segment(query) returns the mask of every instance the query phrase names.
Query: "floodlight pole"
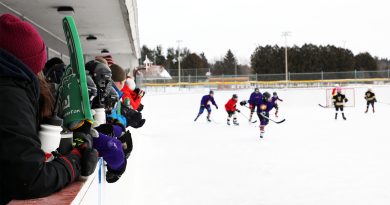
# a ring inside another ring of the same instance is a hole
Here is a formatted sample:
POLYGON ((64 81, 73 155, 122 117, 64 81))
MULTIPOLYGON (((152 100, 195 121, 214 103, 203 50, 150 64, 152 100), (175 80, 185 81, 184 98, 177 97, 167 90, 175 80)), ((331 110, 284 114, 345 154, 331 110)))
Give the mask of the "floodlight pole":
POLYGON ((288 58, 287 37, 290 36, 291 32, 287 32, 289 31, 286 32, 282 32, 282 35, 285 39, 285 76, 286 84, 287 84, 289 79, 288 76, 288 58))
POLYGON ((181 81, 181 64, 180 60, 181 62, 180 49, 180 42, 181 44, 182 40, 177 40, 178 46, 178 79, 179 77, 178 82, 180 85, 181 81))

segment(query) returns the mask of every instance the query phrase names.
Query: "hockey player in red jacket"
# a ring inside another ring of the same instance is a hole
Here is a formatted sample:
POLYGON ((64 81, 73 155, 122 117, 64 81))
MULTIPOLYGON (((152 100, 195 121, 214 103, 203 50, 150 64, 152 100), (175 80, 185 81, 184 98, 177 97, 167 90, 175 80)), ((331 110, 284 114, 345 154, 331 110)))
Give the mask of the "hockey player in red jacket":
POLYGON ((233 116, 233 124, 235 125, 239 125, 238 121, 237 123, 237 118, 235 112, 239 112, 241 111, 236 108, 236 104, 238 100, 238 96, 235 94, 233 94, 232 98, 225 104, 225 108, 228 114, 227 123, 229 126, 230 124, 230 120, 233 116))

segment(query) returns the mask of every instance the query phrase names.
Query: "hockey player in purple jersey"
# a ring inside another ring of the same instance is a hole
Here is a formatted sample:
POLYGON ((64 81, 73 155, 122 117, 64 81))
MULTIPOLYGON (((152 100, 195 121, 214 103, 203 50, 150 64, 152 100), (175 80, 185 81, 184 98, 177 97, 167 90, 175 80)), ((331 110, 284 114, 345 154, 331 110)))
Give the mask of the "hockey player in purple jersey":
POLYGON ((275 106, 275 104, 272 99, 270 94, 268 92, 264 92, 263 95, 261 103, 258 107, 257 110, 257 114, 260 120, 260 138, 263 138, 265 130, 265 126, 268 125, 269 121, 269 113, 275 106))
POLYGON ((199 117, 204 111, 204 109, 206 109, 208 113, 207 117, 207 121, 210 122, 211 122, 210 116, 211 112, 211 108, 210 103, 212 103, 218 110, 218 107, 215 101, 213 95, 214 97, 214 92, 212 91, 210 91, 209 94, 202 97, 200 107, 199 112, 197 116, 194 121, 196 121, 199 117))
POLYGON ((255 110, 255 108, 261 104, 262 98, 263 97, 261 91, 260 93, 258 88, 255 88, 254 92, 250 95, 250 99, 248 100, 250 112, 249 122, 253 121, 252 120, 252 117, 255 110))
POLYGON ((283 102, 283 100, 279 98, 276 92, 273 92, 272 101, 274 103, 274 107, 276 111, 275 112, 275 117, 278 117, 278 113, 279 107, 277 101, 279 101, 283 102))

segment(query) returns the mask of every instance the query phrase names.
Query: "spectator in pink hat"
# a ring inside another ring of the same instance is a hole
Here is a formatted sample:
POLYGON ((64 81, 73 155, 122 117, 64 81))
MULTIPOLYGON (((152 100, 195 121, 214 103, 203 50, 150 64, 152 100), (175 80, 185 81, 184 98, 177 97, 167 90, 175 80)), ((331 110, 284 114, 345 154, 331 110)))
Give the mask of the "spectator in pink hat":
POLYGON ((84 154, 82 146, 73 149, 69 154, 57 157, 50 162, 46 162, 45 154, 41 147, 41 143, 38 136, 40 123, 45 117, 50 116, 54 103, 49 88, 40 73, 44 67, 47 55, 45 43, 35 28, 28 23, 11 14, 2 14, 0 20, 0 124, 0 205, 5 204, 14 199, 28 199, 46 196, 61 189, 76 180, 80 176, 84 154))

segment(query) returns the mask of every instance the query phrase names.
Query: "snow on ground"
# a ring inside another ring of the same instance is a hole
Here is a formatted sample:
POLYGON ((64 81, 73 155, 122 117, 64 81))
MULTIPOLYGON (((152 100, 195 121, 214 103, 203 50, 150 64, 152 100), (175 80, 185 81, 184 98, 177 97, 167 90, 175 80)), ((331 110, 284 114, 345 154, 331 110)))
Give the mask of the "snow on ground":
MULTIPOLYGON (((227 127, 224 105, 233 93, 237 93, 240 100, 248 98, 252 90, 224 91, 215 91, 215 97, 220 110, 213 109, 212 117, 215 122, 207 123, 204 114, 197 122, 193 122, 199 108, 200 98, 209 91, 186 91, 179 94, 165 93, 157 94, 147 93, 143 102, 145 106, 144 116, 147 120, 145 127, 133 131, 134 149, 127 166, 127 171, 117 184, 107 185, 103 202, 112 204, 153 205, 287 205, 370 204, 390 204, 390 138, 387 119, 390 115, 390 106, 377 103, 376 113, 364 114, 365 104, 363 97, 366 88, 356 88, 356 107, 344 109, 348 120, 334 120, 334 109, 319 108, 318 103, 325 103, 325 89, 287 89, 277 90, 279 97, 286 101, 280 103, 280 118, 287 118, 286 122, 278 125, 271 123, 266 128, 265 138, 260 140, 258 124, 249 125, 242 116, 238 114, 240 127, 227 127)), ((379 101, 390 102, 389 86, 375 86, 374 90, 379 101)), ((247 108, 240 107, 244 114, 249 115, 247 108)))

